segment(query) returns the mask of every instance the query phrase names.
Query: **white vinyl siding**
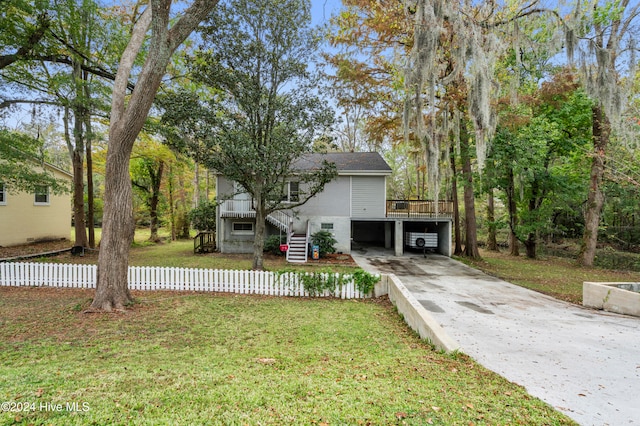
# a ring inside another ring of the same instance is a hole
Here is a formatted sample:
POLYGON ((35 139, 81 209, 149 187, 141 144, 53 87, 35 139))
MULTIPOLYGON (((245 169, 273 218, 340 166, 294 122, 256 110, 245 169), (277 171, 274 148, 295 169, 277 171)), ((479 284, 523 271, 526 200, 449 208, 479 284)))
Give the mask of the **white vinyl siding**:
POLYGON ((355 218, 381 218, 385 216, 385 180, 378 177, 360 176, 352 176, 351 193, 352 205, 351 216, 355 218))

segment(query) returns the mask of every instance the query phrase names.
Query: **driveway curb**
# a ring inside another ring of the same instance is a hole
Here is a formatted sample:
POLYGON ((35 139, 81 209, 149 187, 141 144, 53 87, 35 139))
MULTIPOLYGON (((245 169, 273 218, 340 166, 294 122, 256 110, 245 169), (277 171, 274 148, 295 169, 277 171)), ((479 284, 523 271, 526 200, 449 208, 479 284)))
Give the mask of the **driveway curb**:
POLYGON ((459 344, 447 334, 440 325, 418 301, 395 274, 383 275, 380 285, 376 286, 375 297, 387 295, 398 311, 403 317, 405 322, 424 339, 429 341, 439 350, 449 353, 459 350, 459 344))

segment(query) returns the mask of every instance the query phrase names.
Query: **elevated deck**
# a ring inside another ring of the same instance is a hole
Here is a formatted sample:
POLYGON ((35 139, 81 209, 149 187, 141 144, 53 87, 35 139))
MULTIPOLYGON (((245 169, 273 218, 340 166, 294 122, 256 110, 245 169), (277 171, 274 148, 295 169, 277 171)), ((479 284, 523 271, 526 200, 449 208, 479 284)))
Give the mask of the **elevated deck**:
MULTIPOLYGON (((386 200, 386 218, 408 218, 412 219, 431 218, 453 218, 453 202, 446 200, 439 200, 436 202, 432 200, 386 200)), ((248 218, 255 217, 252 200, 226 200, 219 205, 221 217, 230 218, 248 218)))
POLYGON ((444 217, 449 218, 453 217, 453 201, 441 200, 436 202, 432 200, 386 200, 386 217, 393 218, 435 218, 444 217))

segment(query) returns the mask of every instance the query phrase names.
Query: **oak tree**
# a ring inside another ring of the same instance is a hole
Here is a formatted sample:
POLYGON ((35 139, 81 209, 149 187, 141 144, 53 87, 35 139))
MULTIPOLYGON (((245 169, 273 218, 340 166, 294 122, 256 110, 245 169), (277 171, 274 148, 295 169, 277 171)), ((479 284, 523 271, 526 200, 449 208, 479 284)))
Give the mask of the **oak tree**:
POLYGON ((178 12, 178 16, 171 16, 172 0, 151 0, 139 17, 132 31, 130 40, 121 57, 112 93, 108 148, 105 170, 105 182, 103 228, 98 264, 98 278, 96 292, 90 310, 107 311, 124 309, 132 300, 128 287, 128 255, 134 235, 134 222, 132 202, 132 189, 129 172, 129 161, 134 143, 145 122, 147 116, 173 53, 217 5, 217 1, 205 0, 194 0, 189 7, 178 12), (143 52, 142 48, 149 30, 151 34, 144 61, 133 92, 129 96, 127 92, 129 79, 137 59, 143 52))

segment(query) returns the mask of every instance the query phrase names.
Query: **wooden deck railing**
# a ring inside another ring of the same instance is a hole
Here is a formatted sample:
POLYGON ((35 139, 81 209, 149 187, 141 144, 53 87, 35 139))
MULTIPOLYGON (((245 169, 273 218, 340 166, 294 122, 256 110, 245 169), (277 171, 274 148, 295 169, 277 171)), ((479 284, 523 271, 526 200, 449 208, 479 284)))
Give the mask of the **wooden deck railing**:
POLYGON ((439 200, 437 203, 432 200, 387 200, 386 205, 386 216, 402 218, 406 217, 411 218, 427 218, 446 217, 448 218, 453 216, 453 201, 439 200))
POLYGON ((242 200, 233 199, 229 200, 225 200, 219 205, 220 213, 222 217, 237 217, 241 218, 248 217, 255 217, 255 212, 252 200, 242 200))
POLYGON ((194 239, 194 253, 210 253, 214 252, 216 248, 215 237, 215 232, 200 232, 194 239))
MULTIPOLYGON (((437 204, 434 200, 386 200, 386 217, 409 218, 431 218, 444 217, 448 218, 453 217, 453 202, 446 200, 438 200, 437 204)), ((221 217, 255 217, 255 212, 251 200, 227 200, 220 204, 221 217)))

